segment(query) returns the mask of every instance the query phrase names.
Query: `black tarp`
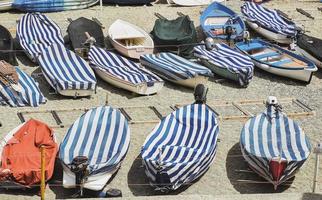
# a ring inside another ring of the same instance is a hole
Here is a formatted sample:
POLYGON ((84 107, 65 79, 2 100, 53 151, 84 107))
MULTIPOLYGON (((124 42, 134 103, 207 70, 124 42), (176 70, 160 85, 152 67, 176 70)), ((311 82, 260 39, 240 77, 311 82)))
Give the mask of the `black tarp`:
POLYGON ((322 61, 322 40, 318 38, 312 37, 305 34, 299 34, 297 40, 297 44, 299 47, 307 52, 320 61, 322 61))
POLYGON ((188 16, 181 16, 176 19, 172 20, 164 19, 164 18, 156 20, 153 30, 151 33, 156 46, 160 45, 164 45, 169 47, 156 47, 160 51, 175 51, 179 52, 179 55, 188 58, 192 57, 194 45, 192 44, 197 43, 197 33, 193 21, 192 22, 188 16), (184 46, 174 47, 177 45, 186 45, 184 46))
POLYGON ((4 27, 0 25, 0 60, 4 60, 12 65, 16 66, 17 64, 16 55, 14 51, 14 42, 12 37, 9 31, 4 27))

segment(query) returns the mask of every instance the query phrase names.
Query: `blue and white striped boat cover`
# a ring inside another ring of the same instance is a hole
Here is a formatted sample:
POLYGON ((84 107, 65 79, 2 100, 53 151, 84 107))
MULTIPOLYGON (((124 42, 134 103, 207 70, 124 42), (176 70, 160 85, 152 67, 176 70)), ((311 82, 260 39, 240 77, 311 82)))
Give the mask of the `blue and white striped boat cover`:
POLYGON ((96 80, 94 72, 85 60, 78 56, 73 52, 67 49, 63 45, 59 44, 57 45, 52 45, 45 50, 38 58, 39 63, 43 73, 45 77, 48 82, 56 91, 63 90, 75 89, 82 90, 94 90, 96 86, 96 80))
POLYGON ((209 76, 213 75, 211 71, 207 68, 176 55, 171 53, 161 53, 157 54, 148 54, 140 56, 140 63, 149 68, 154 72, 160 76, 168 80, 176 81, 188 79, 193 78, 200 75, 209 76))
POLYGON ((20 44, 30 58, 34 61, 36 61, 39 54, 46 50, 45 49, 53 44, 64 44, 64 42, 60 29, 56 23, 46 16, 42 14, 38 13, 27 13, 22 17, 17 25, 17 37, 19 40, 20 44))
POLYGON ((277 11, 265 8, 262 6, 252 2, 245 2, 243 6, 241 7, 241 11, 248 21, 257 23, 260 26, 270 30, 274 32, 279 33, 285 35, 294 37, 297 33, 296 27, 294 23, 285 19, 278 14, 277 11))
POLYGON ((17 67, 16 66, 16 70, 18 74, 19 80, 19 84, 22 90, 18 92, 13 89, 9 86, 5 86, 4 84, 0 82, 0 104, 4 105, 8 105, 12 107, 21 107, 28 106, 37 107, 41 104, 45 103, 46 99, 43 95, 34 79, 24 72, 17 67))
POLYGON ((222 68, 226 68, 229 72, 235 73, 239 75, 239 84, 242 86, 247 86, 253 77, 254 65, 251 59, 247 56, 231 48, 227 45, 222 43, 223 44, 215 44, 215 48, 209 52, 204 45, 194 47, 194 55, 199 58, 205 60, 211 64, 222 68))
POLYGON ((151 84, 162 81, 159 77, 155 75, 151 72, 141 67, 136 63, 123 57, 119 55, 103 49, 98 47, 92 46, 89 52, 88 56, 90 63, 93 68, 97 68, 110 74, 111 74, 119 79, 123 80, 132 84, 137 85, 144 83, 151 84))
POLYGON ((141 155, 142 156, 146 174, 150 180, 150 184, 158 189, 165 189, 174 190, 185 184, 188 184, 205 173, 212 163, 216 154, 217 140, 219 132, 219 129, 215 113, 210 110, 207 105, 195 104, 185 106, 175 111, 166 117, 158 124, 147 138, 142 148, 141 155))
POLYGON ((112 171, 119 167, 121 162, 125 156, 129 147, 130 137, 130 131, 127 120, 125 118, 118 110, 108 106, 101 106, 90 110, 77 119, 69 129, 60 146, 59 153, 59 157, 67 167, 71 164, 73 159, 78 156, 87 156, 89 165, 87 169, 89 170, 89 175, 93 175, 102 172, 107 172, 112 171))

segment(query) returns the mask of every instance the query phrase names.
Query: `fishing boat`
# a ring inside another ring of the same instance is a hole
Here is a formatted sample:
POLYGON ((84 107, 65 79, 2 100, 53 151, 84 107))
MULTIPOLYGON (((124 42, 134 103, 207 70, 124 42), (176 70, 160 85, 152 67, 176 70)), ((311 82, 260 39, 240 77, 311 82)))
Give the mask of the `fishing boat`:
POLYGON ((54 44, 59 44, 64 45, 64 42, 59 26, 53 21, 45 15, 40 13, 27 13, 20 19, 17 25, 17 37, 21 46, 25 51, 27 55, 33 62, 37 62, 37 57, 43 52, 50 46, 54 44))
MULTIPOLYGON (((149 180, 150 184, 158 190, 164 191, 175 190, 184 185, 189 185, 195 180, 203 175, 207 171, 214 160, 217 148, 217 140, 219 133, 219 128, 215 113, 206 105, 200 102, 182 107, 163 118, 148 136, 145 141, 142 148, 141 153, 146 174, 149 180)), ((207 92, 201 91, 205 94, 207 92)))
POLYGON ((41 148, 44 148, 44 157, 45 163, 44 167, 46 176, 44 181, 48 181, 52 177, 54 169, 55 160, 58 149, 58 145, 56 141, 54 131, 44 123, 33 119, 32 119, 18 126, 8 133, 0 142, 0 156, 1 160, 0 169, 0 185, 9 189, 17 188, 19 189, 26 188, 39 187, 41 180, 41 148))
POLYGON ((82 9, 90 7, 98 3, 100 1, 98 0, 76 0, 78 1, 72 0, 39 0, 35 1, 29 0, 14 0, 12 3, 12 7, 16 9, 20 10, 24 12, 56 12, 60 11, 69 10, 82 9))
POLYGON ((83 97, 92 95, 96 88, 96 80, 95 75, 93 71, 87 62, 73 52, 67 49, 61 44, 50 45, 38 58, 38 61, 42 71, 45 78, 49 84, 57 93, 62 95, 76 98, 77 97, 83 97))
POLYGON ((154 49, 154 43, 151 37, 142 29, 128 22, 118 19, 111 25, 108 31, 108 34, 112 44, 116 50, 125 56, 132 58, 139 59, 141 55, 148 54, 152 54, 154 49))
POLYGON ((114 53, 95 46, 92 46, 89 53, 89 58, 90 64, 95 71, 97 75, 105 81, 115 86, 138 94, 143 95, 149 95, 154 94, 161 90, 163 86, 163 80, 138 64, 119 55, 114 53))
POLYGON ((130 137, 130 131, 127 120, 125 118, 118 109, 107 106, 101 106, 89 110, 77 119, 67 132, 60 146, 59 153, 59 157, 63 166, 63 186, 66 188, 74 188, 80 186, 80 191, 84 188, 96 191, 102 190, 107 183, 120 167, 129 147, 130 137))
POLYGON ((16 55, 14 49, 14 39, 13 39, 11 34, 10 31, 3 26, 0 25, 0 60, 3 60, 13 65, 17 65, 16 55))
POLYGON ((4 0, 0 0, 0 11, 6 11, 12 9, 12 3, 13 1, 4 0))
POLYGON ((291 44, 296 36, 299 30, 295 23, 286 18, 281 15, 275 10, 271 10, 253 2, 245 2, 241 8, 241 11, 244 16, 247 23, 251 28, 268 39, 275 41, 279 43, 287 44, 291 44))
POLYGON ((38 83, 30 76, 17 67, 15 67, 4 61, 0 61, 0 105, 8 105, 12 107, 21 107, 28 106, 37 107, 41 104, 45 103, 46 99, 43 95, 39 88, 38 83))
POLYGON ((318 70, 314 63, 301 56, 280 47, 259 39, 254 39, 247 42, 240 42, 235 44, 238 49, 250 57, 253 61, 255 65, 261 69, 276 75, 282 76, 305 82, 310 83, 313 73, 318 70))
POLYGON ((243 38, 246 28, 244 23, 240 16, 229 8, 222 4, 217 2, 214 2, 208 6, 202 13, 200 17, 200 23, 203 31, 206 36, 209 37, 224 40, 239 40, 243 38))
POLYGON ((253 75, 254 65, 249 57, 242 54, 234 49, 223 43, 215 44, 212 50, 208 50, 204 45, 196 46, 194 49, 194 54, 201 62, 205 66, 209 68, 213 72, 223 77, 234 81, 238 83, 243 87, 247 87, 252 79, 253 75))
POLYGON ((147 54, 140 57, 140 63, 162 78, 171 82, 187 87, 194 88, 198 84, 203 84, 207 82, 208 78, 213 75, 211 71, 207 68, 203 66, 193 62, 171 53, 167 53, 163 53, 155 54, 147 54))
POLYGON ((241 131, 240 141, 240 145, 243 157, 247 162, 252 170, 269 182, 273 184, 275 189, 289 179, 295 176, 295 175, 307 159, 310 153, 311 149, 310 141, 296 122, 286 116, 281 110, 281 108, 278 104, 276 97, 269 97, 267 103, 267 108, 264 112, 257 115, 248 120, 241 131))
POLYGON ((309 60, 313 61, 319 68, 322 68, 322 48, 321 50, 322 44, 322 40, 318 38, 306 35, 307 34, 299 34, 297 38, 295 47, 296 53, 305 57, 309 60))
POLYGON ((168 4, 172 5, 187 6, 195 6, 208 5, 212 3, 213 2, 222 2, 225 0, 167 0, 168 4))
POLYGON ((153 1, 155 0, 103 0, 102 2, 105 4, 109 4, 124 5, 145 5, 149 4, 153 1))

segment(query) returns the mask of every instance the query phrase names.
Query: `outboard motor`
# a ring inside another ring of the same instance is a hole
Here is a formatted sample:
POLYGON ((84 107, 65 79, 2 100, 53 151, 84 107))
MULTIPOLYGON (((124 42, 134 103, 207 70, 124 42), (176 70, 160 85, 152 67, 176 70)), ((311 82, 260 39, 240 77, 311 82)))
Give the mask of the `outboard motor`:
POLYGON ((70 168, 73 173, 75 173, 76 178, 75 179, 75 183, 77 187, 75 187, 79 190, 78 192, 80 197, 84 196, 83 195, 83 189, 84 181, 87 175, 87 166, 89 165, 88 160, 88 158, 84 156, 78 156, 73 159, 71 164, 71 168, 70 168))
POLYGON ((207 96, 206 98, 208 92, 208 88, 207 88, 202 84, 198 84, 195 88, 194 92, 195 104, 205 104, 207 100, 207 96))
POLYGON ((244 31, 243 36, 244 42, 248 44, 249 44, 250 40, 250 33, 248 31, 244 31))
POLYGON ((205 41, 205 46, 208 51, 211 51, 214 47, 214 43, 215 45, 214 39, 210 37, 207 37, 205 41))
POLYGON ((225 33, 227 36, 227 42, 229 42, 230 44, 231 37, 234 32, 233 27, 231 26, 227 26, 225 29, 225 33))

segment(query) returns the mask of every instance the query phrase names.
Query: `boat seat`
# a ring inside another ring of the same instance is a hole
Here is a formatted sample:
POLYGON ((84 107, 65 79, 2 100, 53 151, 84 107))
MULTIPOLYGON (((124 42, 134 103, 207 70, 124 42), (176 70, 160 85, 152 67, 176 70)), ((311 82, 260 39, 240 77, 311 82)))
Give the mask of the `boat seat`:
POLYGON ((280 61, 275 62, 271 62, 271 64, 278 66, 280 66, 287 63, 293 62, 293 60, 289 59, 285 59, 280 61))
POLYGON ((265 45, 258 43, 250 43, 248 44, 244 44, 240 46, 240 50, 241 49, 245 51, 253 50, 256 49, 265 48, 265 45))
POLYGON ((270 52, 266 53, 254 56, 254 58, 259 60, 265 58, 277 56, 282 55, 280 53, 276 52, 270 52))

